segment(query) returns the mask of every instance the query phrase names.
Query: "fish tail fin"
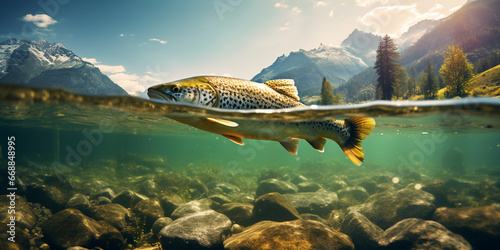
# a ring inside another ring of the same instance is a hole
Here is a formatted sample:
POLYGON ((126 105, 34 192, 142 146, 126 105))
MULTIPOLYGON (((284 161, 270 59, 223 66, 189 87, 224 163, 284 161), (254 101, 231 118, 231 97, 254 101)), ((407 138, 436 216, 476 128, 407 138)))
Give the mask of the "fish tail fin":
POLYGON ((349 128, 350 136, 348 140, 340 146, 344 152, 351 161, 358 166, 360 166, 364 159, 364 154, 361 143, 363 139, 364 139, 370 134, 373 129, 375 125, 375 121, 373 118, 363 117, 355 117, 353 118, 349 118, 344 120, 345 126, 349 128))

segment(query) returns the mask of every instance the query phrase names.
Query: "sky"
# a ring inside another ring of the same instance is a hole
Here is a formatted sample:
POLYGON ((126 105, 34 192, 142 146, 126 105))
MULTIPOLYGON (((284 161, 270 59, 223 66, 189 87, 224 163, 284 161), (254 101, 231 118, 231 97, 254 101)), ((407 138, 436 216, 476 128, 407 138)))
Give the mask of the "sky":
POLYGON ((250 79, 275 61, 278 56, 302 49, 308 50, 318 47, 321 43, 338 45, 355 29, 382 35, 388 34, 396 38, 412 25, 424 19, 438 19, 446 17, 461 7, 467 0, 255 0, 131 0, 111 1, 43 0, 37 1, 17 0, 3 2, 0 11, 0 41, 12 38, 32 40, 41 39, 61 43, 83 59, 92 63, 129 93, 141 92, 152 85, 200 75, 219 75, 250 79))

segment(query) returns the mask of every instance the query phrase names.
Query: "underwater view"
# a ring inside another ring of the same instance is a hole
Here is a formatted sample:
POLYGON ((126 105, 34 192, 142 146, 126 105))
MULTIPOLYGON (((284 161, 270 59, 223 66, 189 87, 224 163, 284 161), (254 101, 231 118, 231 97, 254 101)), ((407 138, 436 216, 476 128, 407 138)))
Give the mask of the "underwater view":
MULTIPOLYGON (((77 95, 60 90, 35 89, 0 85, 1 100, 0 119, 2 146, 2 171, 11 174, 7 169, 15 160, 15 181, 16 239, 23 246, 43 249, 76 246, 107 249, 139 248, 144 249, 194 249, 211 248, 250 249, 371 249, 396 245, 400 249, 471 249, 494 249, 498 241, 498 228, 500 193, 500 172, 498 161, 500 150, 500 100, 495 98, 472 98, 436 101, 379 101, 357 105, 321 106, 268 110, 225 110, 127 97, 94 97, 77 95), (355 166, 332 140, 326 144, 324 154, 305 144, 301 145, 297 156, 291 155, 276 142, 248 139, 240 146, 221 136, 192 128, 166 117, 209 117, 232 120, 265 120, 310 121, 356 116, 374 117, 376 125, 372 132, 363 142, 365 161, 361 166, 355 166), (413 237, 425 237, 424 242, 412 242, 413 237)), ((9 207, 9 188, 6 196, 2 196, 2 208, 9 207)), ((8 186, 8 178, 2 178, 3 186, 8 186)))
POLYGON ((391 249, 403 250, 478 249, 500 250, 500 0, 283 0, 97 1, 48 0, 42 1, 2 1, 0 20, 0 250, 126 250, 209 249, 255 250, 391 249))

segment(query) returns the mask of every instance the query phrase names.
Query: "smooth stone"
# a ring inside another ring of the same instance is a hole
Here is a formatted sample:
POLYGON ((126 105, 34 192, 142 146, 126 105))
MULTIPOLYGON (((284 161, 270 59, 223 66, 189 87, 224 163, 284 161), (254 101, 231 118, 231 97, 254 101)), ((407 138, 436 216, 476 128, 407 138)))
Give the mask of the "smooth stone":
POLYGON ((221 205, 232 202, 232 200, 228 197, 222 194, 215 194, 208 197, 208 198, 220 204, 221 205))
POLYGON ((146 229, 150 229, 156 220, 164 216, 164 213, 160 203, 159 199, 155 198, 151 199, 146 199, 136 204, 133 209, 134 214, 138 217, 143 220, 145 220, 145 227, 146 229))
POLYGON ((67 250, 90 250, 87 248, 78 246, 74 246, 72 247, 65 249, 67 250))
POLYGON ((88 182, 81 185, 79 189, 80 192, 84 194, 89 196, 94 197, 94 193, 95 194, 111 186, 111 185, 103 181, 97 180, 89 182, 88 182))
POLYGON ((117 229, 107 222, 105 221, 98 221, 98 222, 101 226, 101 230, 98 237, 96 244, 96 245, 101 247, 102 248, 110 250, 120 250, 124 248, 126 244, 124 239, 122 235, 117 229))
POLYGON ((257 196, 261 196, 268 193, 276 192, 281 194, 292 193, 297 193, 298 189, 294 184, 284 181, 276 179, 268 179, 260 182, 257 188, 256 193, 257 196))
POLYGON ((209 249, 222 248, 223 238, 228 234, 232 224, 228 217, 212 210, 201 211, 175 220, 161 230, 158 234, 161 240, 162 249, 209 249))
POLYGON ((190 193, 192 198, 195 199, 200 199, 208 197, 208 194, 209 192, 207 187, 201 180, 197 179, 193 179, 188 183, 187 187, 192 191, 190 193))
POLYGON ((344 188, 348 186, 348 184, 343 180, 334 180, 326 184, 329 191, 330 190, 336 191, 344 188))
POLYGON ((223 242, 226 249, 340 249, 344 250, 355 248, 350 238, 346 235, 337 231, 332 230, 322 223, 316 221, 306 220, 295 220, 293 221, 280 222, 270 221, 261 221, 247 228, 243 232, 233 235, 223 242))
POLYGON ((149 179, 142 182, 141 183, 139 187, 139 192, 144 195, 152 198, 153 197, 157 196, 157 195, 159 192, 159 188, 157 184, 151 179, 149 179))
POLYGON ((307 182, 308 180, 307 178, 302 175, 296 175, 289 181, 292 183, 296 185, 298 185, 300 183, 307 182))
POLYGON ((247 226, 251 225, 253 223, 252 218, 253 214, 252 213, 254 207, 252 204, 242 203, 226 203, 219 208, 218 212, 219 212, 227 216, 232 222, 246 227, 247 226))
POLYGON ((359 186, 354 186, 356 187, 347 187, 337 191, 337 194, 340 199, 347 197, 354 199, 357 201, 362 202, 366 200, 369 196, 369 193, 363 187, 359 186))
POLYGON ((315 214, 301 213, 300 216, 305 220, 311 220, 315 221, 320 222, 328 226, 330 226, 330 223, 326 220, 319 216, 315 214))
POLYGON ((410 218, 401 221, 386 230, 379 240, 379 245, 381 249, 436 249, 462 249, 460 250, 472 249, 471 245, 461 236, 452 232, 442 225, 434 221, 425 220, 414 218, 410 218))
POLYGON ((160 202, 164 211, 165 216, 171 216, 172 213, 180 206, 186 203, 184 201, 179 195, 171 191, 168 191, 166 192, 160 196, 160 202))
POLYGON ((66 208, 74 208, 79 210, 83 212, 83 211, 87 210, 91 206, 87 196, 79 193, 77 193, 70 198, 66 205, 66 208))
POLYGON ((308 182, 304 182, 297 184, 298 190, 300 192, 315 192, 323 188, 322 187, 320 184, 319 184, 315 182, 311 182, 307 181, 308 182))
POLYGON ((252 213, 253 215, 253 221, 257 221, 270 220, 279 222, 284 221, 296 220, 301 218, 299 213, 291 203, 281 194, 274 192, 272 193, 265 194, 256 199, 252 213))
POLYGON ((0 195, 0 221, 3 225, 11 222, 10 217, 13 216, 15 217, 15 221, 17 229, 23 228, 30 229, 30 230, 34 228, 36 223, 37 219, 35 215, 26 201, 23 196, 16 196, 0 195), (15 209, 8 208, 11 207, 10 202, 12 201, 11 198, 15 198, 15 209), (11 213, 9 215, 9 211, 15 212, 15 214, 11 213))
POLYGON ((103 220, 109 223, 120 231, 122 231, 125 227, 127 222, 131 217, 130 211, 121 205, 113 203, 107 204, 90 207, 86 215, 96 220, 103 220))
POLYGON ((369 194, 375 194, 377 191, 377 183, 373 180, 368 178, 364 178, 357 181, 356 185, 359 186, 363 187, 369 194))
POLYGON ((65 179, 59 180, 57 176, 53 175, 46 177, 43 184, 28 185, 27 188, 26 198, 31 202, 35 203, 39 203, 48 208, 53 212, 60 211, 64 209, 68 201, 73 195, 73 188, 71 184, 65 179))
POLYGON ((436 179, 436 180, 429 181, 422 185, 422 190, 423 190, 435 196, 435 200, 436 206, 447 206, 451 204, 448 200, 444 181, 436 179))
POLYGON ((84 215, 83 213, 78 210, 71 208, 55 213, 42 227, 42 231, 44 236, 44 241, 55 248, 63 248, 65 249, 74 246, 80 246, 88 248, 92 248, 97 245, 97 241, 102 231, 101 225, 93 219, 84 215))
POLYGON ((365 216, 371 221, 383 229, 386 229, 400 221, 407 218, 427 218, 431 216, 435 209, 434 200, 435 200, 434 196, 424 191, 411 188, 406 188, 393 192, 389 191, 370 197, 371 202, 358 205, 347 208, 347 212, 354 211, 359 212, 365 216))
POLYGON ((378 246, 378 241, 384 231, 379 227, 373 223, 360 213, 356 212, 351 212, 347 214, 347 215, 341 225, 340 231, 350 236, 354 244, 356 249, 360 250, 365 249, 376 249, 378 246))
POLYGON ((111 204, 112 202, 109 198, 101 196, 101 198, 100 196, 97 200, 97 203, 98 205, 111 204))
POLYGON ((453 232, 461 235, 469 241, 475 249, 497 249, 500 244, 500 204, 492 204, 494 205, 471 208, 451 208, 443 207, 436 209, 433 216, 433 220, 440 223, 453 232))
POLYGON ((253 194, 249 194, 243 193, 241 194, 232 195, 230 198, 235 202, 244 203, 253 203, 255 199, 255 196, 253 194))
POLYGON ((326 215, 332 211, 336 206, 338 202, 338 198, 336 192, 329 192, 322 190, 315 192, 304 192, 293 194, 284 194, 284 196, 295 208, 299 213, 308 213, 320 215, 326 215))
POLYGON ((212 204, 210 200, 206 199, 203 199, 199 200, 191 201, 180 206, 172 212, 171 216, 170 216, 173 220, 177 220, 179 218, 192 214, 211 209, 210 206, 212 204))
POLYGON ((173 221, 171 218, 167 217, 162 217, 158 219, 154 222, 154 223, 152 227, 152 232, 156 235, 166 226, 172 222, 173 221))
POLYGON ((125 190, 116 195, 112 200, 113 203, 119 204, 126 208, 130 208, 135 206, 138 203, 143 200, 148 199, 148 197, 138 193, 129 190, 125 190))
POLYGON ((91 197, 91 199, 95 199, 102 196, 107 198, 111 200, 112 199, 114 198, 116 194, 115 193, 111 188, 108 187, 94 193, 91 197))
POLYGON ((223 192, 227 194, 234 193, 239 193, 241 192, 240 188, 232 184, 228 183, 217 183, 214 188, 218 188, 222 189, 223 192))

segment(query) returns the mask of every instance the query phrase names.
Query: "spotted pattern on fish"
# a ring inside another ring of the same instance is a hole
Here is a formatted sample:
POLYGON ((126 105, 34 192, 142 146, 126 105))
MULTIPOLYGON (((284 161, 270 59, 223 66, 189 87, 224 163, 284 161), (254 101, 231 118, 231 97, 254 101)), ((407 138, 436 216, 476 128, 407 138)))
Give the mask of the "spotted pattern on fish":
POLYGON ((206 78, 217 92, 219 99, 218 108, 233 109, 276 109, 306 106, 301 103, 288 96, 282 94, 263 84, 257 83, 251 81, 236 79, 221 77, 213 77, 207 76, 206 78))

